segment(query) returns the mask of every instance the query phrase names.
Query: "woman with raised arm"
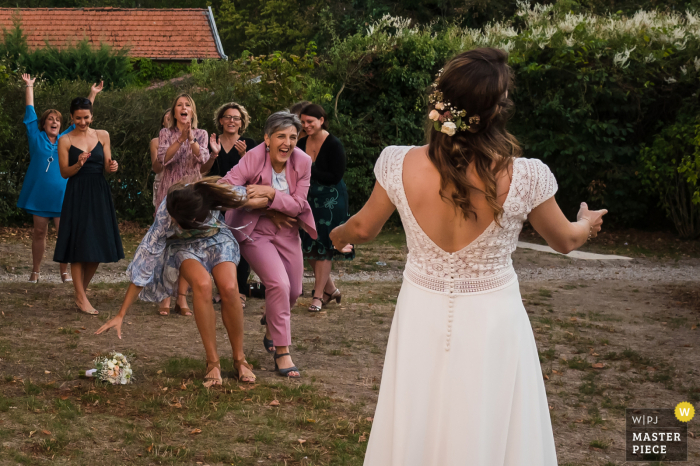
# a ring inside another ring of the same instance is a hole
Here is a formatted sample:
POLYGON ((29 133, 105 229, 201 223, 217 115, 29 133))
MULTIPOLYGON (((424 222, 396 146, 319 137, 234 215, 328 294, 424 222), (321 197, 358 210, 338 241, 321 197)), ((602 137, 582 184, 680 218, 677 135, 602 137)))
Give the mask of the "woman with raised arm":
POLYGON ((591 212, 583 202, 576 222, 568 222, 554 199, 558 184, 547 166, 539 160, 522 158, 518 142, 504 127, 512 104, 507 95, 512 79, 504 50, 484 48, 461 53, 448 62, 436 81, 429 96, 428 144, 420 147, 390 146, 383 151, 375 166, 376 183, 372 195, 363 209, 330 234, 336 248, 372 240, 395 209, 399 211, 406 233, 409 253, 389 337, 378 401, 365 458, 364 466, 451 466, 468 464, 475 466, 557 466, 557 459, 546 393, 533 332, 521 298, 518 281, 511 259, 523 224, 527 219, 555 250, 565 253, 579 247, 600 230, 605 210, 591 212))
MULTIPOLYGON (((246 153, 257 145, 253 139, 242 137, 250 122, 250 117, 244 106, 234 102, 230 102, 223 105, 216 110, 214 117, 214 122, 220 134, 212 133, 209 142, 210 160, 203 165, 202 172, 210 175, 223 177, 244 157, 246 153)), ((245 293, 250 272, 250 266, 242 256, 237 269, 238 287, 243 308, 245 308, 247 299, 245 293)), ((221 299, 218 295, 214 297, 214 301, 218 303, 221 299)))
POLYGON ((352 260, 355 256, 354 248, 348 252, 342 252, 333 248, 329 235, 332 229, 346 222, 349 217, 349 205, 347 188, 343 179, 346 167, 346 157, 344 147, 340 140, 328 132, 327 115, 322 106, 315 104, 309 104, 300 111, 300 118, 307 136, 299 140, 298 147, 312 158, 311 182, 308 198, 314 217, 318 238, 312 239, 306 232, 301 232, 303 255, 313 269, 315 279, 311 303, 307 311, 320 312, 323 306, 334 300, 340 305, 342 296, 331 276, 332 260, 352 260))
POLYGON ((275 370, 281 375, 293 378, 300 378, 299 369, 294 365, 289 350, 291 343, 291 309, 302 291, 303 265, 299 228, 303 228, 311 237, 316 238, 314 220, 307 199, 311 173, 311 158, 295 146, 301 125, 297 116, 287 111, 273 113, 267 120, 264 129, 264 143, 251 150, 220 182, 247 187, 247 196, 252 201, 260 201, 263 209, 251 210, 240 209, 226 212, 226 224, 241 229, 232 233, 240 243, 242 254, 258 275, 265 286, 265 314, 261 322, 267 328, 263 341, 266 350, 274 353, 275 370))
POLYGON ((211 274, 221 295, 222 305, 222 318, 232 347, 234 364, 239 382, 254 383, 256 378, 246 360, 243 347, 243 311, 238 294, 236 278, 236 264, 240 257, 238 244, 225 224, 219 220, 219 209, 233 209, 243 206, 255 208, 259 206, 246 201, 245 188, 217 184, 218 177, 208 177, 192 183, 180 182, 172 185, 157 211, 155 221, 141 242, 127 271, 131 281, 119 313, 97 330, 96 335, 115 327, 119 339, 124 316, 137 297, 145 301, 160 302, 176 293, 178 276, 192 287, 195 319, 206 354, 205 386, 220 385, 222 381, 216 338, 216 316, 213 308, 211 274))
POLYGON ((58 141, 58 153, 61 176, 68 179, 61 214, 61 227, 59 231, 53 260, 60 263, 70 263, 74 281, 75 303, 79 311, 92 315, 98 314, 88 299, 86 292, 90 282, 100 263, 117 262, 124 256, 112 195, 104 173, 115 173, 118 169, 118 163, 112 159, 109 132, 102 130, 97 130, 90 128, 93 116, 92 103, 89 99, 78 97, 71 102, 70 111, 76 129, 58 141))
MULTIPOLYGON (((163 169, 156 198, 156 205, 159 206, 173 184, 180 181, 191 182, 201 179, 202 166, 209 161, 209 152, 207 147, 208 137, 206 130, 198 129, 198 121, 195 102, 189 94, 180 94, 174 99, 170 112, 170 122, 169 126, 160 130, 157 158, 163 169)), ((178 295, 174 311, 187 316, 192 315, 186 301, 187 283, 181 282, 178 288, 178 295)), ((169 300, 166 309, 165 303, 161 303, 160 315, 169 315, 169 300)))
MULTIPOLYGON (((30 163, 23 182, 17 206, 33 216, 32 251, 33 268, 29 278, 29 283, 37 283, 40 278, 40 269, 46 246, 46 238, 50 219, 53 219, 54 225, 58 233, 60 222, 60 215, 67 181, 62 178, 59 168, 57 146, 60 138, 74 129, 74 124, 61 133, 62 114, 56 109, 46 109, 38 119, 34 104, 34 84, 36 79, 25 73, 21 77, 25 83, 25 97, 26 107, 24 119, 29 143, 30 163)), ((72 282, 67 270, 67 264, 59 264, 61 282, 72 282)), ((103 83, 92 85, 88 99, 94 103, 95 96, 103 89, 103 83)))

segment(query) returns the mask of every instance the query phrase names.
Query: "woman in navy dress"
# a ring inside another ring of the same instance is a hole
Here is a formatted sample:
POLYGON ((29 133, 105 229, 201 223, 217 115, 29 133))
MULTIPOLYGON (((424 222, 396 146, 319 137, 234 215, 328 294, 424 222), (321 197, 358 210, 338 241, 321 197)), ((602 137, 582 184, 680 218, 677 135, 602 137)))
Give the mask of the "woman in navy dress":
POLYGON ((58 151, 61 175, 68 180, 61 213, 62 225, 58 237, 53 261, 64 263, 70 263, 74 279, 75 303, 79 311, 92 315, 99 313, 90 303, 86 295, 89 284, 100 263, 105 262, 117 262, 124 257, 113 200, 104 173, 115 173, 118 168, 117 162, 112 159, 109 133, 103 130, 96 130, 89 128, 92 121, 92 103, 87 99, 79 97, 72 101, 70 109, 75 128, 72 133, 59 140, 58 151))
MULTIPOLYGON (((40 268, 46 246, 46 238, 50 219, 53 218, 55 227, 58 232, 63 199, 67 181, 62 178, 59 170, 57 146, 60 138, 74 129, 74 124, 61 133, 62 114, 56 109, 46 109, 39 119, 35 110, 33 90, 35 79, 28 74, 23 74, 22 78, 26 85, 25 97, 26 105, 24 121, 27 131, 29 145, 30 161, 23 183, 17 206, 33 216, 32 250, 33 266, 29 279, 29 283, 38 283, 40 276, 40 268)), ((93 103, 96 96, 102 89, 103 83, 93 85, 88 99, 93 103)), ((60 264, 60 275, 63 283, 72 281, 67 272, 67 264, 60 264)))

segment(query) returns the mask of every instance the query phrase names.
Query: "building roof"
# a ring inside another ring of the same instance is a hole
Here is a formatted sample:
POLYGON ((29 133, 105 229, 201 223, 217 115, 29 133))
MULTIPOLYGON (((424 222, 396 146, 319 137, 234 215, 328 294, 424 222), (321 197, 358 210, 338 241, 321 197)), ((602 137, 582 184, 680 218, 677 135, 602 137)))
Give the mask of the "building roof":
POLYGON ((18 18, 31 50, 44 47, 47 42, 54 47, 59 48, 76 43, 86 38, 95 46, 106 43, 116 48, 129 47, 129 56, 159 60, 226 59, 218 34, 211 9, 151 9, 129 8, 0 8, 0 28, 11 30, 14 18, 18 18))

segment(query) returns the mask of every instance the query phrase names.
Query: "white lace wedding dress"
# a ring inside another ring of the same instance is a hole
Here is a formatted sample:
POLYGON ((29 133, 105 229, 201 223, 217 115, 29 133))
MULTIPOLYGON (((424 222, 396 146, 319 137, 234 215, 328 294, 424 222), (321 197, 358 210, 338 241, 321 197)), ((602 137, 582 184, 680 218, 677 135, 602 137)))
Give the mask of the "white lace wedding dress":
POLYGON ((512 179, 499 227, 494 221, 474 242, 457 252, 448 253, 439 248, 420 228, 409 207, 402 182, 404 156, 411 147, 391 146, 383 151, 375 166, 375 176, 399 211, 405 230, 409 252, 389 338, 378 401, 364 464, 370 466, 557 466, 556 453, 544 383, 533 333, 521 297, 511 257, 524 221, 532 209, 555 194, 557 188, 556 179, 540 160, 519 158, 514 161, 512 179))

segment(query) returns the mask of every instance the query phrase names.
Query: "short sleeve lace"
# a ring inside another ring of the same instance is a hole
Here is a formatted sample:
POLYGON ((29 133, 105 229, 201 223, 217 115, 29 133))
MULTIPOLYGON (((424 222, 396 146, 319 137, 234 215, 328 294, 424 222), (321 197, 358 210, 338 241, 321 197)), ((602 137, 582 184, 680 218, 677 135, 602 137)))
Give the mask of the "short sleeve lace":
POLYGON ((434 291, 455 293, 482 292, 506 285, 516 278, 512 263, 511 255, 516 248, 520 232, 530 210, 554 195, 558 185, 548 167, 539 160, 520 158, 514 160, 511 184, 499 223, 493 222, 473 242, 456 252, 448 253, 437 246, 422 230, 414 217, 405 195, 402 177, 404 157, 411 147, 405 146, 389 146, 382 152, 375 166, 376 179, 386 191, 401 217, 406 235, 409 252, 404 277, 418 285, 434 291))

